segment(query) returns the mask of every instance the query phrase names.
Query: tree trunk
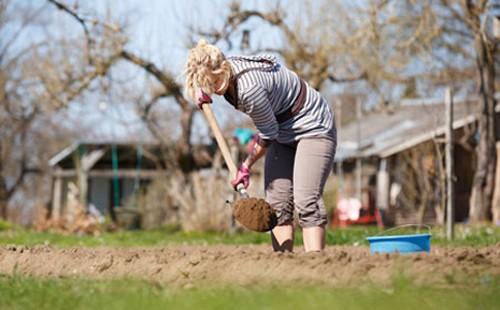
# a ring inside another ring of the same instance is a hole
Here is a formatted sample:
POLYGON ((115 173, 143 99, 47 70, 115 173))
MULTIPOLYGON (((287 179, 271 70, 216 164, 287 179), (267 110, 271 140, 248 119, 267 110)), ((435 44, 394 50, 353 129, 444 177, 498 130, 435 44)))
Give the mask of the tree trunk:
POLYGON ((190 103, 181 96, 177 96, 176 99, 180 104, 182 109, 181 114, 181 135, 177 143, 177 160, 180 167, 182 171, 187 172, 192 171, 195 165, 195 161, 193 155, 191 141, 190 142, 192 127, 193 115, 194 111, 190 105, 190 103))
POLYGON ((496 160, 495 143, 495 107, 496 101, 494 97, 495 91, 495 74, 494 45, 484 40, 487 39, 479 33, 476 33, 475 43, 479 83, 479 92, 482 108, 478 123, 480 137, 478 146, 476 148, 477 161, 470 202, 470 206, 469 215, 471 223, 476 223, 486 221, 489 217, 491 208, 495 177, 496 160))
POLYGON ((185 99, 181 96, 176 96, 176 99, 180 104, 182 108, 181 117, 181 136, 179 140, 180 145, 182 145, 182 149, 186 151, 190 151, 191 147, 191 143, 190 141, 192 129, 193 115, 194 110, 190 103, 185 99))
POLYGON ((1 157, 3 152, 3 147, 1 139, 0 142, 0 219, 2 219, 6 220, 7 218, 7 201, 8 203, 7 194, 7 185, 5 179, 2 175, 3 171, 3 158, 1 157))
MULTIPOLYGON (((499 225, 500 225, 500 162, 498 159, 497 161, 495 184, 494 194, 492 204, 492 219, 494 224, 499 225)), ((496 143, 497 157, 497 159, 500 153, 500 142, 496 143)))
POLYGON ((8 201, 9 199, 5 181, 4 179, 0 177, 0 219, 7 220, 7 211, 8 201))
POLYGON ((427 206, 427 202, 425 199, 424 202, 421 203, 418 208, 416 216, 417 224, 421 225, 424 223, 425 213, 427 206))
POLYGON ((0 199, 0 219, 3 220, 7 220, 7 202, 2 199, 1 201, 0 199))

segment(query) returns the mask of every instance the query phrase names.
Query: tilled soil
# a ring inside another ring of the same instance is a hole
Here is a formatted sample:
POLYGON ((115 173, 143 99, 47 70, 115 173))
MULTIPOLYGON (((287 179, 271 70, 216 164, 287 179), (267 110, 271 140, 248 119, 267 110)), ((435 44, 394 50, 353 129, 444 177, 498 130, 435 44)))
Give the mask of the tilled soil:
POLYGON ((109 247, 87 248, 82 247, 66 248, 57 248, 49 246, 0 246, 0 274, 20 274, 25 276, 46 277, 120 278, 125 277, 138 278, 167 284, 176 287, 188 287, 219 284, 243 285, 288 284, 293 285, 316 284, 335 286, 346 286, 365 284, 389 285, 394 278, 402 276, 410 278, 417 284, 443 286, 466 285, 474 285, 500 277, 500 245, 479 248, 463 247, 434 247, 430 254, 407 255, 370 255, 368 247, 340 246, 330 246, 322 253, 307 254, 299 247, 296 253, 273 253, 267 245, 217 246, 172 246, 149 248, 127 248, 109 247))

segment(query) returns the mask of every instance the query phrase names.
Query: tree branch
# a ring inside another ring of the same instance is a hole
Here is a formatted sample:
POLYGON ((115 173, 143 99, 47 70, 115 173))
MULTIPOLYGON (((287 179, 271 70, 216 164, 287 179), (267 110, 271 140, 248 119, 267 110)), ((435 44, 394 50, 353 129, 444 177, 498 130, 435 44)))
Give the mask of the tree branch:
POLYGON ((38 110, 36 108, 24 117, 19 130, 20 134, 21 154, 20 162, 21 164, 21 168, 19 174, 15 179, 12 185, 6 191, 6 195, 7 201, 11 197, 23 182, 26 176, 32 169, 28 167, 28 156, 26 148, 26 140, 28 132, 28 128, 35 117, 38 113, 38 110))
POLYGON ((187 100, 183 97, 182 93, 182 89, 180 85, 175 81, 171 74, 165 72, 160 69, 153 63, 131 52, 123 49, 121 53, 121 57, 136 65, 142 68, 151 74, 164 86, 165 90, 160 97, 173 96, 178 104, 180 105, 183 110, 192 108, 187 100))
POLYGON ((32 20, 34 18, 38 15, 43 11, 44 7, 42 6, 32 14, 25 18, 22 23, 18 30, 16 31, 4 45, 0 53, 0 63, 2 63, 5 56, 8 51, 10 46, 14 43, 23 31, 32 20))
POLYGON ((166 95, 176 95, 181 94, 181 87, 178 85, 170 74, 164 72, 160 69, 153 63, 133 53, 126 50, 121 51, 121 57, 136 65, 142 68, 151 74, 164 86, 166 91, 166 95))
POLYGON ((90 51, 93 45, 93 40, 91 36, 85 20, 81 17, 79 15, 77 12, 69 8, 67 5, 60 2, 56 0, 46 0, 50 3, 54 5, 60 10, 64 11, 65 12, 75 19, 82 27, 86 38, 86 48, 87 60, 89 64, 93 64, 93 60, 90 51))
POLYGON ((357 76, 349 77, 342 77, 342 78, 334 76, 333 74, 330 74, 328 77, 329 80, 336 83, 344 83, 353 82, 366 79, 368 78, 368 74, 365 72, 363 72, 357 76))
POLYGON ((293 45, 297 44, 298 40, 295 34, 285 23, 281 11, 278 9, 265 13, 254 10, 241 10, 241 9, 238 3, 232 3, 230 8, 231 12, 227 17, 224 25, 219 31, 215 30, 211 31, 203 31, 199 30, 195 31, 198 35, 211 38, 212 43, 216 43, 221 40, 225 40, 231 48, 232 44, 229 38, 239 27, 253 17, 256 17, 270 24, 271 25, 279 27, 285 34, 287 38, 293 45))

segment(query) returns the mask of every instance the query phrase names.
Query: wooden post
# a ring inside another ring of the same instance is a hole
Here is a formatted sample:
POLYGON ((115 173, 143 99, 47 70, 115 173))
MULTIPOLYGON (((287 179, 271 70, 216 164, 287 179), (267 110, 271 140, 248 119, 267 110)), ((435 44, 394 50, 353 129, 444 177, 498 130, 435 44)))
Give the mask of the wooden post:
POLYGON ((446 210, 447 214, 446 231, 446 235, 448 240, 452 240, 454 237, 454 177, 453 170, 454 172, 453 161, 453 97, 452 93, 451 88, 447 88, 445 96, 445 109, 446 113, 445 117, 446 123, 446 163, 447 197, 447 206, 446 210))
POLYGON ((387 210, 389 207, 389 175, 387 167, 387 158, 381 158, 378 170, 376 177, 376 208, 380 210, 387 210))
POLYGON ((58 176, 55 180, 53 184, 54 188, 53 187, 52 208, 52 212, 51 216, 52 220, 56 221, 60 219, 61 213, 62 190, 62 178, 58 176))
MULTIPOLYGON (((230 144, 230 151, 233 162, 238 162, 239 160, 239 147, 238 142, 234 142, 230 144)), ((231 211, 230 222, 230 228, 229 226, 230 233, 235 233, 236 231, 236 221, 231 211)), ((238 195, 236 191, 232 191, 232 201, 234 202, 238 199, 237 195, 238 195)), ((229 181, 231 181, 235 176, 230 171, 229 174, 229 181)))
POLYGON ((357 98, 356 104, 356 108, 357 130, 357 146, 356 169, 356 196, 361 202, 362 198, 362 164, 362 160, 360 155, 361 151, 361 100, 357 98))
MULTIPOLYGON (((336 121, 337 133, 337 137, 338 145, 339 145, 341 141, 342 113, 342 103, 341 99, 336 101, 337 105, 336 121)), ((343 177, 342 159, 338 159, 336 163, 337 176, 338 180, 338 188, 341 195, 342 196, 343 195, 343 191, 344 183, 343 177)))
POLYGON ((83 158, 85 155, 81 150, 81 146, 75 151, 73 160, 74 160, 75 169, 76 173, 79 198, 79 202, 82 207, 86 209, 87 207, 87 198, 88 184, 88 180, 87 171, 84 170, 83 163, 84 163, 83 158))

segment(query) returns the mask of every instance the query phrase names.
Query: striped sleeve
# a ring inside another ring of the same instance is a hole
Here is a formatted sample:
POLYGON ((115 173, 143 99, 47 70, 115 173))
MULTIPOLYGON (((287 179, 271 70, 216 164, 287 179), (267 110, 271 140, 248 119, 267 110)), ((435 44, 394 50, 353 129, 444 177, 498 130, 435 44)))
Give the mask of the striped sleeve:
POLYGON ((264 145, 273 140, 276 140, 278 136, 279 126, 268 98, 268 94, 266 90, 258 84, 254 84, 247 89, 245 91, 241 96, 241 98, 245 111, 252 119, 258 131, 260 140, 263 141, 264 145))

